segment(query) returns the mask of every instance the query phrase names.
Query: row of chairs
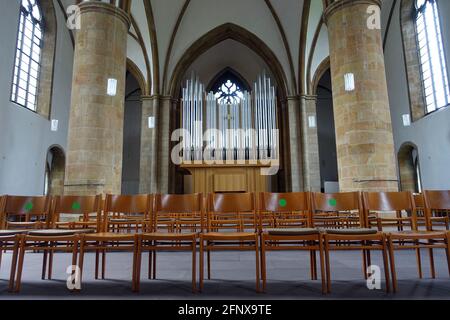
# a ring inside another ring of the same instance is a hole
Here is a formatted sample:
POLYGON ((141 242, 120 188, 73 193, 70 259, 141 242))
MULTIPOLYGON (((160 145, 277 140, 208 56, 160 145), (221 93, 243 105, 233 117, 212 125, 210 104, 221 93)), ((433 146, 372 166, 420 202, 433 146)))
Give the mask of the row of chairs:
POLYGON ((133 291, 139 291, 141 274, 142 252, 148 252, 148 278, 156 279, 156 252, 161 251, 192 251, 192 291, 197 292, 196 267, 197 248, 200 252, 200 291, 203 287, 205 252, 207 256, 207 276, 211 280, 211 251, 254 251, 256 264, 256 291, 260 291, 260 283, 262 279, 262 291, 266 291, 266 255, 268 251, 294 250, 310 251, 311 280, 317 280, 317 252, 319 256, 323 294, 331 291, 330 251, 349 250, 361 250, 363 254, 363 275, 367 279, 367 267, 372 265, 370 251, 377 250, 382 252, 386 283, 386 290, 390 292, 391 277, 394 293, 397 289, 394 250, 416 250, 419 274, 422 279, 421 249, 429 249, 431 274, 435 278, 433 249, 440 248, 446 250, 450 274, 448 218, 445 214, 450 208, 450 191, 427 191, 422 195, 414 195, 408 192, 392 193, 345 193, 331 194, 309 193, 243 193, 229 194, 157 195, 118 196, 107 195, 104 201, 101 196, 83 197, 70 196, 46 197, 24 197, 4 196, 0 198, 0 251, 13 251, 9 290, 20 291, 25 252, 43 251, 42 279, 52 277, 53 253, 59 251, 72 253, 72 265, 79 266, 81 282, 85 252, 92 251, 96 253, 95 278, 99 278, 100 257, 102 262, 101 277, 105 279, 106 251, 122 251, 133 252, 133 266, 132 285, 133 291), (81 219, 68 221, 62 219, 75 214, 81 219))

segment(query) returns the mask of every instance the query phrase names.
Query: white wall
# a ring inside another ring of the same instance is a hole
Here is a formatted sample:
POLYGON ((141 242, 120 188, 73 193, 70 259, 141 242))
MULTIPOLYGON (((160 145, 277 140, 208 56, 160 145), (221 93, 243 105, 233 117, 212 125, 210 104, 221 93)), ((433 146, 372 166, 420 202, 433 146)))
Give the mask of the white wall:
POLYGON ((71 90, 73 58, 73 48, 68 30, 65 26, 65 19, 56 0, 54 2, 58 25, 57 44, 55 60, 51 118, 59 120, 59 132, 50 132, 50 121, 27 109, 10 102, 11 85, 13 70, 19 13, 19 1, 0 0, 1 7, 0 32, 0 134, 0 194, 15 194, 36 195, 43 194, 44 186, 45 165, 47 150, 53 145, 60 145, 65 151, 66 147, 71 90))
MULTIPOLYGON (((406 73, 400 26, 400 1, 397 1, 390 28, 387 34, 387 41, 385 51, 386 68, 390 101, 396 151, 406 142, 412 142, 418 147, 423 187, 427 189, 450 189, 450 107, 443 109, 416 122, 410 127, 403 127, 401 115, 410 113, 406 73)), ((439 0, 443 35, 447 57, 447 67, 450 66, 450 0, 439 0)))

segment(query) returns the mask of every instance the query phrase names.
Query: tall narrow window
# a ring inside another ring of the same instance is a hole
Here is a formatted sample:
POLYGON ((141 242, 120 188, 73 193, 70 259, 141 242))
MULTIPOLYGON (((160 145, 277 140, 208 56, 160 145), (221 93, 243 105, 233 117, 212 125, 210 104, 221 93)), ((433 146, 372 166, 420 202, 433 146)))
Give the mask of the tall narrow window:
POLYGON ((425 97, 426 108, 426 112, 429 113, 446 106, 450 104, 450 95, 447 70, 443 47, 438 5, 436 0, 416 0, 416 18, 417 38, 419 49, 423 85, 425 97))
POLYGON ((19 25, 18 32, 16 51, 11 99, 14 102, 31 110, 36 111, 38 87, 40 68, 41 54, 43 34, 42 13, 37 0, 21 0, 19 25))

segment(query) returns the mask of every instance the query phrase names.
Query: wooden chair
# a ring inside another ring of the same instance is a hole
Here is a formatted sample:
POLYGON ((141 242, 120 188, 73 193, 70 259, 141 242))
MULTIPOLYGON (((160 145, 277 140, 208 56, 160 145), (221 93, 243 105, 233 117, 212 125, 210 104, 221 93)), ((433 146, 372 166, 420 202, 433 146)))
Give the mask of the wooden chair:
MULTIPOLYGON (((449 231, 449 216, 450 210, 444 210, 432 210, 429 215, 430 219, 431 227, 442 227, 449 231)), ((418 228, 423 227, 427 228, 427 225, 425 211, 426 211, 424 194, 414 194, 414 202, 416 207, 418 224, 418 228)))
POLYGON ((182 195, 158 195, 154 196, 154 201, 152 219, 153 232, 143 234, 139 236, 139 243, 137 260, 136 285, 136 290, 139 290, 142 252, 149 251, 149 280, 151 277, 151 271, 153 266, 153 279, 156 279, 156 255, 157 251, 188 251, 192 252, 192 291, 196 293, 196 266, 197 244, 198 235, 204 229, 204 207, 202 194, 182 195), (172 233, 167 231, 167 222, 169 218, 173 223, 172 233))
MULTIPOLYGON (((408 192, 392 192, 388 193, 363 193, 363 200, 366 216, 371 212, 375 212, 379 215, 393 214, 401 212, 409 212, 411 219, 411 230, 394 231, 390 230, 386 230, 389 252, 392 279, 394 292, 397 292, 397 279, 394 250, 415 250, 416 253, 419 277, 422 278, 421 249, 425 248, 429 250, 431 271, 433 277, 435 277, 435 271, 433 253, 433 248, 440 248, 447 249, 447 237, 446 232, 419 231, 417 227, 417 214, 412 193, 408 192)), ((429 221, 428 216, 425 220, 429 221)))
MULTIPOLYGON (((27 231, 13 230, 0 230, 0 266, 1 268, 2 258, 3 252, 8 252, 8 251, 12 252, 12 256, 10 272, 9 285, 8 289, 11 293, 14 289, 14 283, 16 272, 17 260, 18 256, 20 239, 20 235, 27 231)), ((2 216, 0 219, 3 220, 4 206, 6 202, 6 196, 0 196, 0 212, 2 216)))
POLYGON ((127 215, 140 214, 146 217, 150 217, 152 204, 153 195, 137 195, 133 196, 121 195, 106 195, 104 206, 103 220, 101 215, 97 215, 98 224, 102 224, 102 228, 101 232, 94 234, 82 234, 80 240, 80 256, 79 260, 80 274, 80 279, 82 279, 83 271, 84 256, 86 251, 96 251, 95 279, 98 279, 99 260, 98 258, 100 251, 102 254, 102 273, 101 278, 105 280, 106 260, 106 251, 118 251, 133 252, 133 261, 132 288, 135 292, 136 276, 136 263, 138 243, 138 233, 128 233, 135 230, 125 228, 120 230, 122 232, 107 232, 107 231, 112 219, 119 214, 129 214, 127 215))
POLYGON ((322 238, 319 230, 311 227, 310 193, 261 193, 259 197, 259 211, 261 239, 261 262, 262 290, 266 291, 266 251, 310 251, 310 262, 311 276, 312 280, 317 280, 316 253, 318 251, 320 255, 320 262, 322 285, 322 292, 326 294, 324 262, 322 242, 322 238), (273 221, 273 223, 266 224, 267 221, 273 221))
POLYGON ((259 255, 258 222, 256 211, 256 202, 254 193, 228 193, 226 194, 209 194, 207 204, 207 217, 206 232, 200 235, 200 292, 203 288, 204 280, 204 254, 206 250, 207 255, 208 279, 211 279, 211 259, 210 255, 211 251, 254 251, 256 260, 256 291, 260 293, 260 259, 259 255))
POLYGON ((53 258, 55 252, 68 252, 72 253, 72 266, 76 266, 79 243, 79 235, 83 233, 91 233, 101 229, 100 223, 95 229, 77 229, 59 228, 58 221, 61 214, 72 215, 81 215, 95 213, 99 216, 101 215, 102 197, 98 196, 58 196, 54 198, 51 213, 48 217, 48 229, 31 230, 26 234, 21 236, 19 259, 17 274, 16 287, 15 291, 19 293, 21 285, 21 279, 25 255, 27 251, 43 251, 42 279, 44 280, 46 276, 48 255, 49 255, 48 268, 48 279, 52 280, 53 258))
POLYGON ((368 278, 367 271, 367 267, 371 265, 371 259, 370 252, 374 250, 382 251, 385 274, 386 292, 390 292, 390 286, 388 256, 385 234, 366 227, 367 226, 361 199, 361 194, 357 192, 352 193, 325 194, 317 193, 312 193, 312 206, 313 212, 311 225, 315 227, 315 216, 318 214, 338 212, 344 215, 346 214, 353 217, 357 217, 358 224, 353 223, 343 228, 341 226, 332 229, 328 228, 323 230, 325 260, 327 280, 327 292, 331 294, 331 280, 330 251, 348 251, 361 250, 363 258, 363 269, 364 279, 368 278))
POLYGON ((39 229, 47 226, 47 221, 50 209, 51 199, 49 196, 11 196, 7 195, 4 199, 4 204, 1 214, 0 228, 8 230, 19 229, 39 229), (10 221, 13 219, 17 220, 19 221, 10 221))

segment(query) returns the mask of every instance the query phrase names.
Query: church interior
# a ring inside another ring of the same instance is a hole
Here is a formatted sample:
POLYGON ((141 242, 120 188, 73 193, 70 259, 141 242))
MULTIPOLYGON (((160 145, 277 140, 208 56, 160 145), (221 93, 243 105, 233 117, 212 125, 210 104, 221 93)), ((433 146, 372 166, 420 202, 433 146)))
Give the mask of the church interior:
POLYGON ((2 0, 0 27, 0 202, 0 300, 22 299, 450 299, 450 0, 2 0))

